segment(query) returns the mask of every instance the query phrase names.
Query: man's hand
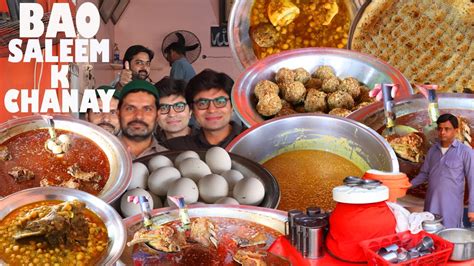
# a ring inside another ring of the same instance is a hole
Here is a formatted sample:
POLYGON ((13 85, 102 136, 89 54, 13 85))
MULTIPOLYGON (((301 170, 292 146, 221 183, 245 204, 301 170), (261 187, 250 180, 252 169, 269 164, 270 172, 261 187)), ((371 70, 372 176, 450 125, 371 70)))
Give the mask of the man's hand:
POLYGON ((129 63, 127 60, 125 63, 125 69, 123 69, 120 73, 120 78, 119 82, 122 87, 124 86, 131 81, 132 81, 132 72, 130 69, 129 63))
POLYGON ((440 87, 438 85, 434 85, 428 84, 421 85, 415 84, 415 86, 426 99, 428 99, 428 90, 436 90, 440 87))
POLYGON ((470 222, 474 222, 474 212, 468 212, 468 218, 470 222))
MULTIPOLYGON (((374 98, 375 96, 376 101, 382 101, 383 99, 382 87, 381 84, 375 84, 374 88, 369 93, 369 97, 374 98)), ((386 84, 392 86, 391 95, 394 100, 397 95, 397 92, 399 88, 397 84, 386 84)))

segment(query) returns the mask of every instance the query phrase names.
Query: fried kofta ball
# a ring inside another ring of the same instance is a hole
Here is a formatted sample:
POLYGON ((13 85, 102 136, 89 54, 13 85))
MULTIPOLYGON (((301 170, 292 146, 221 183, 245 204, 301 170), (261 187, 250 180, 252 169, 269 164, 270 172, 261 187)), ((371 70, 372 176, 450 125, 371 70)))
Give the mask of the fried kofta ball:
POLYGON ((279 96, 275 94, 266 94, 262 96, 257 104, 256 108, 258 113, 264 116, 271 116, 275 115, 280 111, 282 107, 281 100, 279 96))
POLYGON ((280 117, 288 115, 295 114, 297 113, 294 109, 292 105, 286 101, 282 99, 281 101, 282 107, 280 111, 276 114, 276 117, 280 117))
POLYGON ((375 101, 375 99, 369 96, 370 89, 366 86, 359 86, 360 93, 358 98, 359 102, 367 102, 371 103, 375 101))
POLYGON ((360 109, 373 103, 371 102, 362 102, 358 104, 351 110, 354 111, 360 109))
POLYGON ((335 108, 342 108, 350 110, 354 107, 355 103, 351 95, 346 92, 342 91, 338 91, 334 92, 329 95, 327 100, 329 109, 331 110, 335 108))
POLYGON ((279 93, 279 88, 277 84, 271 81, 267 80, 260 80, 256 85, 254 89, 254 93, 257 98, 258 99, 262 98, 264 94, 274 94, 278 95, 279 93))
POLYGON ((322 84, 321 90, 327 93, 331 93, 336 91, 337 90, 340 83, 339 79, 336 77, 329 77, 331 78, 323 79, 322 84))
POLYGON ((316 112, 320 111, 321 112, 325 112, 327 109, 327 104, 326 100, 327 94, 321 91, 319 91, 315 89, 309 89, 306 96, 304 103, 304 109, 308 112, 316 112))
POLYGON ((345 117, 349 115, 351 112, 352 111, 342 108, 335 108, 333 109, 327 114, 332 115, 333 115, 341 117, 345 117))
POLYGON ((346 77, 348 78, 344 78, 340 83, 338 90, 341 90, 346 92, 350 94, 355 101, 359 96, 360 94, 360 88, 359 82, 358 80, 352 77, 346 77))
POLYGON ((303 68, 298 68, 294 70, 295 76, 295 81, 298 81, 304 84, 308 82, 309 81, 311 77, 310 73, 303 68))
POLYGON ((253 27, 250 31, 251 37, 257 45, 263 48, 273 47, 278 41, 280 37, 279 33, 272 24, 268 23, 263 23, 253 27))
POLYGON ((305 83, 305 87, 308 88, 312 88, 320 90, 322 87, 322 80, 317 78, 312 78, 305 83))
POLYGON ((287 68, 282 68, 278 70, 275 76, 275 79, 277 83, 285 83, 292 82, 295 80, 295 76, 296 76, 295 72, 287 68))
POLYGON ((322 79, 322 80, 331 78, 332 77, 336 77, 335 72, 333 68, 329 66, 321 66, 313 73, 312 77, 322 79))
POLYGON ((284 100, 285 100, 293 104, 295 104, 299 103, 303 101, 306 93, 306 89, 303 84, 303 83, 297 81, 294 81, 290 82, 280 83, 280 90, 282 94, 284 100))

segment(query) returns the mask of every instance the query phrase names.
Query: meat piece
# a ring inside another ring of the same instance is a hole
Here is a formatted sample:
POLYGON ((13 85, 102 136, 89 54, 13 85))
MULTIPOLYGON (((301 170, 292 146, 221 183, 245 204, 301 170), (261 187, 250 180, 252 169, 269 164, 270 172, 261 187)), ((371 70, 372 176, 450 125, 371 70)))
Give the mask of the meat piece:
POLYGON ((331 93, 336 91, 337 90, 340 83, 339 79, 336 77, 331 77, 327 79, 323 79, 322 83, 321 90, 327 93, 331 93))
POLYGON ((279 32, 276 30, 274 26, 268 23, 262 23, 255 26, 257 27, 252 27, 250 31, 250 35, 251 37, 258 46, 265 48, 272 47, 277 43, 280 38, 279 32))
POLYGON ((260 80, 256 85, 254 89, 254 93, 258 100, 259 99, 264 95, 267 94, 274 94, 278 95, 279 93, 279 88, 277 84, 271 81, 267 80, 260 80))
POLYGON ((9 176, 10 175, 14 178, 15 182, 21 182, 30 180, 34 179, 35 176, 33 172, 25 168, 16 166, 9 171, 8 172, 9 176))
MULTIPOLYGON (((66 181, 59 183, 51 183, 47 178, 42 178, 44 179, 40 180, 40 186, 43 187, 51 187, 49 186, 64 187, 74 189, 78 189, 80 186, 81 185, 77 179, 72 178, 67 181, 66 181)), ((58 180, 58 182, 62 181, 60 180, 58 180)), ((93 185, 97 185, 99 184, 95 184, 93 185)))
POLYGON ((322 80, 327 79, 334 77, 336 77, 334 69, 330 66, 324 65, 326 66, 321 66, 312 74, 313 78, 317 78, 322 80))
POLYGON ((9 151, 7 146, 0 146, 0 160, 3 161, 7 161, 12 159, 12 157, 9 151))
POLYGON ((282 108, 281 101, 280 97, 276 94, 267 94, 260 98, 260 99, 256 107, 258 113, 265 116, 272 116, 278 113, 281 109, 282 108))
POLYGON ((469 123, 467 119, 461 116, 457 116, 459 123, 458 128, 459 126, 458 134, 457 132, 456 138, 461 142, 471 147, 472 138, 471 137, 471 129, 469 123))
POLYGON ((41 206, 31 210, 21 217, 20 229, 13 236, 16 240, 36 236, 43 236, 51 246, 58 246, 62 244, 73 245, 77 243, 86 243, 89 235, 89 228, 83 212, 85 208, 85 204, 77 200, 74 200, 51 206, 41 206), (45 212, 48 214, 40 217, 38 214, 45 212))
POLYGON ((216 240, 217 234, 215 225, 209 220, 210 219, 200 217, 196 219, 192 222, 191 227, 190 239, 199 243, 206 247, 209 247, 212 243, 216 248, 217 246, 217 238, 216 240))
POLYGON ((82 171, 77 163, 75 163, 75 164, 67 168, 67 173, 79 180, 87 182, 98 182, 102 180, 102 177, 96 172, 86 172, 82 171))
POLYGON ((343 79, 340 84, 338 88, 338 90, 341 90, 350 94, 355 101, 359 96, 360 94, 360 88, 359 81, 356 79, 352 77, 348 77, 344 79, 343 79))
POLYGON ((281 101, 282 105, 282 107, 280 111, 276 114, 276 117, 280 117, 289 115, 298 113, 294 110, 294 109, 292 105, 286 101, 282 99, 281 101))
POLYGON ((306 89, 303 84, 303 83, 295 81, 291 82, 287 82, 280 84, 280 89, 284 100, 285 100, 291 103, 296 104, 304 101, 305 93, 306 93, 306 89))
POLYGON ((186 241, 185 237, 183 233, 176 230, 172 227, 164 225, 162 226, 155 226, 150 230, 142 229, 136 232, 133 237, 132 241, 128 242, 126 246, 131 246, 140 243, 147 243, 154 248, 161 251, 168 252, 177 252, 183 249, 186 245, 186 241))
POLYGON ((258 251, 254 252, 247 250, 238 250, 234 256, 233 255, 233 260, 239 263, 240 265, 245 266, 266 266, 265 258, 267 255, 267 253, 263 251, 258 251))
POLYGON ((349 115, 351 112, 350 110, 342 108, 336 108, 332 109, 328 114, 331 115, 333 115, 341 117, 345 117, 349 115))
POLYGON ((257 232, 249 237, 233 237, 232 239, 236 242, 239 247, 245 247, 256 246, 264 244, 266 244, 266 243, 268 239, 265 233, 261 232, 257 232))
POLYGON ((298 68, 294 70, 295 76, 294 80, 297 81, 298 81, 304 84, 310 80, 311 76, 309 72, 303 68, 298 68))
POLYGON ((327 100, 329 109, 331 110, 335 108, 342 108, 350 110, 354 107, 354 101, 352 97, 347 93, 342 91, 337 91, 329 95, 327 100))
POLYGON ((296 76, 295 72, 287 68, 282 68, 278 70, 275 76, 275 79, 277 83, 287 83, 292 82, 295 80, 295 76, 296 76))
POLYGON ((401 158, 413 162, 418 163, 422 161, 424 156, 423 151, 424 139, 422 133, 417 132, 413 132, 403 136, 393 135, 387 136, 386 138, 389 143, 394 150, 397 155, 401 158))
POLYGON ((305 85, 305 87, 309 89, 310 88, 318 89, 318 90, 322 88, 322 80, 317 78, 311 78, 305 85))
POLYGON ((309 89, 306 96, 304 103, 304 109, 308 112, 315 112, 319 111, 324 112, 327 110, 327 104, 326 100, 327 94, 321 91, 319 91, 315 89, 309 89))

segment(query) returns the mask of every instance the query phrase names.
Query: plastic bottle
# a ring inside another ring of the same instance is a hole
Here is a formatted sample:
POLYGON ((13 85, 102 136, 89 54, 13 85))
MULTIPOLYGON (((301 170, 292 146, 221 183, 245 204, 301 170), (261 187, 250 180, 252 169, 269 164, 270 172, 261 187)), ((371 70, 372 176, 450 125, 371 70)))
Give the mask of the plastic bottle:
POLYGON ((120 53, 117 43, 114 44, 113 57, 113 63, 116 64, 120 64, 120 53))

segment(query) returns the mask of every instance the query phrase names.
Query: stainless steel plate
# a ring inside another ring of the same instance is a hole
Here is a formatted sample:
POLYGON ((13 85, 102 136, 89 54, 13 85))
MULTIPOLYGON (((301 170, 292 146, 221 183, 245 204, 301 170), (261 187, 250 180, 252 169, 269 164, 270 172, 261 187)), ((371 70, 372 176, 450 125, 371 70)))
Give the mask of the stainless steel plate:
MULTIPOLYGON (((105 224, 107 228, 109 239, 109 244, 107 252, 103 259, 100 260, 99 265, 111 265, 117 261, 125 247, 126 241, 126 232, 125 227, 120 216, 112 207, 102 200, 88 193, 78 190, 55 187, 45 187, 41 188, 34 188, 21 191, 10 195, 0 200, 0 220, 1 220, 12 211, 18 208, 31 203, 48 200, 56 200, 67 201, 77 199, 86 203, 86 207, 91 210, 100 217, 105 224)), ((2 261, 0 259, 0 265, 2 265, 2 261)))

